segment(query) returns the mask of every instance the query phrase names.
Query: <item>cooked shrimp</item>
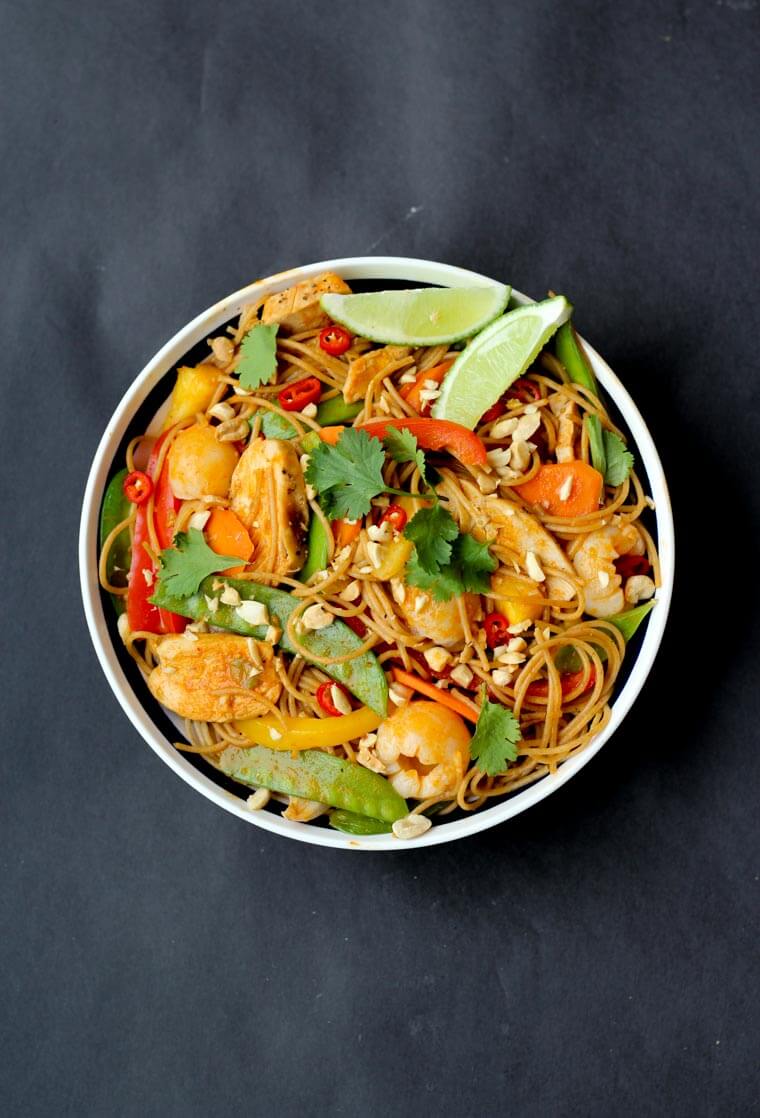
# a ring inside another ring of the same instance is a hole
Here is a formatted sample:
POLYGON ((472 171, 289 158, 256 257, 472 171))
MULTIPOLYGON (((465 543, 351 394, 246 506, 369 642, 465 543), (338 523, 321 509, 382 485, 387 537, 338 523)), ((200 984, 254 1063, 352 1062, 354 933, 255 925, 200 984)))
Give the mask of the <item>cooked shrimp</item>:
POLYGON ((333 273, 328 272, 313 279, 300 283, 269 297, 264 303, 261 320, 265 324, 278 324, 282 333, 296 333, 321 327, 329 323, 329 317, 321 308, 319 301, 322 295, 332 292, 348 294, 351 290, 342 278, 333 273))
POLYGON ((308 510, 304 478, 297 452, 286 440, 256 439, 245 450, 233 474, 230 489, 231 507, 248 530, 254 545, 254 552, 250 562, 254 569, 283 574, 291 574, 298 571, 304 563, 308 510))
MULTIPOLYGON (((443 602, 436 601, 428 591, 409 586, 400 578, 391 580, 391 592, 408 627, 414 635, 425 637, 439 645, 450 646, 463 642, 466 637, 457 597, 443 602)), ((475 594, 465 593, 459 599, 470 622, 478 619, 481 614, 480 598, 475 594)))
POLYGON ((470 734, 462 718, 454 712, 434 702, 416 701, 400 706, 382 724, 377 733, 376 754, 385 767, 391 783, 400 795, 417 799, 424 799, 435 796, 453 796, 465 772, 469 759, 470 734))
POLYGON ((328 812, 330 808, 322 803, 291 795, 288 798, 288 805, 282 814, 283 818, 298 822, 309 822, 328 812))
POLYGON ((625 554, 633 552, 643 544, 635 526, 624 522, 618 517, 613 517, 612 522, 605 527, 582 536, 572 543, 569 553, 574 565, 584 584, 585 611, 595 618, 608 617, 625 610, 625 600, 621 578, 614 565, 614 560, 625 554))
POLYGON ((148 676, 148 685, 151 692, 160 703, 185 718, 213 722, 221 722, 236 718, 254 717, 266 713, 279 698, 282 686, 276 673, 272 648, 265 642, 255 642, 257 656, 245 637, 226 634, 204 634, 193 637, 185 634, 165 637, 157 643, 158 666, 148 676))

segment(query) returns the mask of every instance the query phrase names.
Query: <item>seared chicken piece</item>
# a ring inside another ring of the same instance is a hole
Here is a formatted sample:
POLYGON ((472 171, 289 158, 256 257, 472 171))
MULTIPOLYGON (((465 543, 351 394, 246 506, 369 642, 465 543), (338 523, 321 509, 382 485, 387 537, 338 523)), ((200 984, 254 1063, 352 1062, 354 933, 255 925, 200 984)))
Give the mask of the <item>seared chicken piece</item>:
POLYGON ((283 333, 296 333, 321 327, 328 324, 330 319, 322 310, 319 303, 321 296, 330 292, 349 295, 352 291, 342 278, 333 273, 326 273, 312 280, 305 281, 269 297, 263 305, 261 321, 265 324, 277 323, 283 333))
POLYGON ((473 534, 480 539, 492 538, 495 528, 497 542, 516 553, 522 565, 526 566, 528 554, 532 554, 542 568, 546 567, 546 585, 550 596, 567 600, 573 596, 573 583, 563 578, 556 572, 565 572, 575 580, 573 567, 563 550, 556 541, 534 516, 509 500, 492 497, 481 502, 482 516, 479 522, 473 526, 473 534))
MULTIPOLYGON (((450 646, 463 642, 465 635, 457 598, 442 602, 434 600, 431 594, 424 590, 409 586, 401 579, 391 579, 391 592, 408 627, 414 635, 427 638, 442 646, 450 646)), ((466 593, 461 596, 467 616, 471 623, 481 616, 480 600, 478 595, 466 593)))
POLYGON ((282 686, 276 674, 272 646, 263 642, 250 642, 246 637, 224 634, 199 634, 195 640, 185 634, 164 637, 157 646, 159 664, 148 677, 149 690, 159 702, 182 717, 201 721, 218 722, 258 716, 270 711, 262 696, 273 704, 278 700, 282 686), (257 654, 252 656, 254 645, 257 654))
POLYGON ((350 403, 363 399, 370 382, 387 367, 399 361, 408 355, 410 351, 408 347, 388 345, 378 350, 373 350, 350 362, 348 374, 343 389, 343 394, 346 401, 350 403))
POLYGON ((249 563, 255 569, 283 575, 298 572, 305 561, 308 508, 303 472, 296 451, 288 441, 273 439, 256 439, 245 450, 233 473, 230 488, 231 507, 247 528, 254 544, 254 552, 249 563))

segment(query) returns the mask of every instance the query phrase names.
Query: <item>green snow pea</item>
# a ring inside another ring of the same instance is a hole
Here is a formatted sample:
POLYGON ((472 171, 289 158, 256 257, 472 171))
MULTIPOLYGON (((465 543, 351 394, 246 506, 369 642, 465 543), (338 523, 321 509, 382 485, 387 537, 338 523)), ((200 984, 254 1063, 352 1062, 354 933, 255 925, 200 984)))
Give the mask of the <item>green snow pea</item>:
MULTIPOLYGON (((214 583, 223 583, 237 591, 242 601, 258 601, 266 606, 272 623, 283 631, 278 644, 287 653, 297 652, 287 636, 286 626, 289 615, 299 603, 299 599, 284 591, 252 582, 211 575, 202 582, 197 593, 188 597, 176 596, 167 591, 159 577, 151 602, 160 608, 240 634, 262 640, 266 638, 267 626, 248 624, 237 612, 237 607, 223 604, 220 599, 220 590, 213 590, 214 583), (215 610, 209 608, 208 601, 213 599, 217 601, 215 610)), ((341 663, 317 665, 330 677, 345 685, 354 696, 381 716, 386 717, 388 690, 386 676, 375 655, 369 651, 341 663)), ((342 656, 361 647, 363 641, 346 625, 337 619, 323 629, 305 632, 300 638, 302 644, 317 656, 342 656)))
POLYGON ((568 321, 557 329, 555 347, 556 356, 565 368, 571 381, 586 388, 598 396, 598 388, 596 379, 581 346, 572 322, 568 321))
POLYGON ((243 783, 323 803, 355 816, 367 817, 374 822, 391 823, 409 814, 406 802, 385 778, 354 762, 350 762, 318 749, 302 751, 294 756, 288 751, 275 751, 260 745, 249 748, 228 747, 221 755, 219 765, 225 774, 243 783))
POLYGON ((307 543, 307 556, 306 561, 298 576, 301 581, 306 582, 315 573, 326 569, 328 560, 328 538, 322 518, 312 513, 309 525, 307 543))
MULTIPOLYGON (((129 516, 133 506, 125 496, 123 490, 123 484, 128 472, 126 467, 113 476, 106 489, 101 510, 99 530, 99 543, 101 550, 108 536, 119 523, 129 516)), ((126 527, 116 538, 110 549, 106 566, 107 580, 114 585, 125 585, 131 562, 130 537, 129 531, 126 527)), ((109 595, 118 614, 124 613, 126 599, 122 596, 109 595)))
MULTIPOLYGON (((342 395, 338 395, 318 404, 316 418, 322 427, 349 423, 363 408, 363 402, 347 403, 342 395)), ((261 417, 261 429, 265 437, 287 440, 297 437, 297 430, 291 422, 277 412, 264 411, 259 413, 261 417)), ((252 416, 250 421, 252 425, 256 417, 252 416)))
POLYGON ((370 818, 340 809, 336 809, 330 813, 328 822, 332 827, 344 833, 360 836, 392 832, 392 827, 390 823, 382 820, 370 818))

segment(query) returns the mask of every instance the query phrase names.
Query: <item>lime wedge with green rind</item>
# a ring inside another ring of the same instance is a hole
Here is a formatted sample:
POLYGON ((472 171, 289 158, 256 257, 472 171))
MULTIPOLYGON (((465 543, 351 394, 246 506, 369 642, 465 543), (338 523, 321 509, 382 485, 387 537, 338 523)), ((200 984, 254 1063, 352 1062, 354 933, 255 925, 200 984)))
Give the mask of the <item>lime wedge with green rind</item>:
POLYGON ((472 430, 486 411, 495 404, 514 381, 523 374, 560 325, 570 317, 573 307, 562 295, 541 302, 519 307, 496 320, 471 342, 454 362, 442 383, 440 394, 434 405, 431 413, 434 418, 456 422, 472 430))
POLYGON ((511 291, 509 286, 494 284, 489 286, 454 288, 425 288, 342 295, 329 293, 320 298, 321 307, 331 318, 354 334, 378 343, 415 346, 428 346, 452 343, 472 336, 502 314, 507 304, 511 291))

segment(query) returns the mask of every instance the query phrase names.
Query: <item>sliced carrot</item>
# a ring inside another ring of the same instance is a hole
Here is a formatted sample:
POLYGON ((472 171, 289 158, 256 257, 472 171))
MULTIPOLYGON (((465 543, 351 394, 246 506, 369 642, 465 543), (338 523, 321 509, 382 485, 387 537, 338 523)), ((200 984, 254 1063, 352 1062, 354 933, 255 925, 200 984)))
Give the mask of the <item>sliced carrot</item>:
POLYGON ((454 711, 469 721, 476 722, 478 717, 469 707, 454 696, 413 674, 397 668, 392 668, 392 674, 395 681, 421 693, 454 711))
POLYGON ((346 428, 342 425, 330 426, 322 427, 318 432, 319 438, 330 445, 336 445, 342 433, 346 428))
POLYGON ((551 463, 542 465, 534 477, 516 488, 516 492, 527 502, 540 505, 553 516, 565 518, 585 516, 598 510, 603 491, 603 476, 595 469, 580 459, 558 464, 551 463))
POLYGON ((420 414, 424 409, 420 394, 424 389, 425 381, 433 381, 439 386, 453 363, 453 359, 444 362, 420 373, 414 382, 400 387, 400 395, 420 414))
POLYGON ((339 550, 353 542, 359 536, 362 526, 362 522, 360 518, 354 522, 344 519, 336 519, 332 524, 334 538, 336 546, 339 550))
MULTIPOLYGON (((205 526, 204 531, 208 545, 216 554, 238 557, 246 561, 250 559, 254 549, 254 545, 243 523, 231 509, 214 507, 205 526)), ((228 569, 225 573, 232 575, 244 572, 245 566, 228 569)))

